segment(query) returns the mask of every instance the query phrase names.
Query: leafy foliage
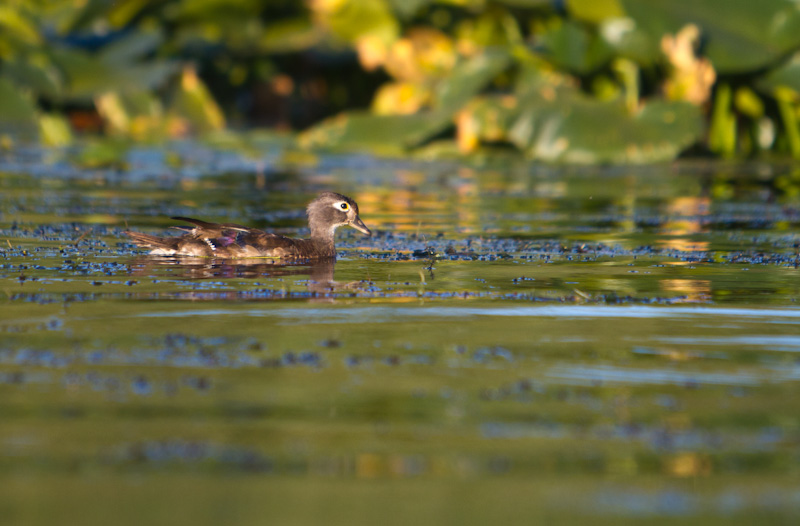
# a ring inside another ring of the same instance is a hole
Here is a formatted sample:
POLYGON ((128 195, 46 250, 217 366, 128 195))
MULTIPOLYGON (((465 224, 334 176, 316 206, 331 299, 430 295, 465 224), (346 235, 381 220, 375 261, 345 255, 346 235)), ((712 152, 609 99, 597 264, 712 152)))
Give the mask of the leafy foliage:
POLYGON ((68 144, 75 129, 145 140, 212 132, 233 124, 265 124, 285 129, 312 126, 301 135, 301 142, 311 147, 365 149, 401 154, 434 144, 468 155, 499 146, 532 158, 554 162, 651 162, 671 159, 692 147, 722 155, 749 155, 768 150, 800 156, 800 6, 788 0, 572 0, 566 3, 547 0, 325 0, 127 0, 121 1, 7 0, 0 9, 0 135, 9 140, 38 140, 52 144, 68 144))

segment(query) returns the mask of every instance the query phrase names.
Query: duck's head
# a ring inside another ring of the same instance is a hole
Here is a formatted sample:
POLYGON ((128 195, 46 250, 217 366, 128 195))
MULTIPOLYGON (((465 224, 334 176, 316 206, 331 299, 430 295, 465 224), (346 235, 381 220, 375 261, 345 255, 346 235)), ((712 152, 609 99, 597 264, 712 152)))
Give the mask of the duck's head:
POLYGON ((307 212, 312 238, 332 238, 336 228, 347 225, 352 227, 368 236, 372 233, 359 217, 359 211, 357 203, 348 197, 334 192, 324 192, 308 205, 307 212))

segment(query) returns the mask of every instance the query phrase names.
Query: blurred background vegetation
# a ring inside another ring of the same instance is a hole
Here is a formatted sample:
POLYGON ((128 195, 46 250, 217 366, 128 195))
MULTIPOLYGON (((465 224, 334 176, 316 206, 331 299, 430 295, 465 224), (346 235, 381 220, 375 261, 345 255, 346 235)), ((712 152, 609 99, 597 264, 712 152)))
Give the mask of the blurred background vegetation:
POLYGON ((365 150, 393 155, 456 156, 505 151, 543 161, 581 163, 655 162, 685 154, 741 157, 761 155, 800 156, 800 3, 786 0, 376 0, 4 0, 0 5, 0 148, 28 141, 67 146, 79 136, 100 134, 136 141, 158 141, 230 130, 270 129, 296 133, 300 144, 312 148, 365 150))

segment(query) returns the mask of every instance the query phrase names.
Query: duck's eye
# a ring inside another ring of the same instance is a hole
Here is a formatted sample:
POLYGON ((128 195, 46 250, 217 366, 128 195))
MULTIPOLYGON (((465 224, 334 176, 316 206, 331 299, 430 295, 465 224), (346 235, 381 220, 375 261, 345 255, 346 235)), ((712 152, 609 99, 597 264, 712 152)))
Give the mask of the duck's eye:
POLYGON ((341 202, 339 205, 340 209, 344 211, 350 210, 349 209, 350 207, 348 203, 344 202, 341 202))

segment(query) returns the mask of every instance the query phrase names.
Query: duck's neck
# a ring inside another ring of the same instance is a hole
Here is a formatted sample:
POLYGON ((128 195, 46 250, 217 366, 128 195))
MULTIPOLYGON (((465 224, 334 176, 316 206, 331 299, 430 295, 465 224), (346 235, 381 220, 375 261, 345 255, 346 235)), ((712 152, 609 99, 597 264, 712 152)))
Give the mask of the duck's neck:
POLYGON ((336 253, 334 243, 334 229, 323 230, 321 229, 312 229, 310 239, 306 240, 306 245, 318 255, 317 257, 335 257, 336 253))

